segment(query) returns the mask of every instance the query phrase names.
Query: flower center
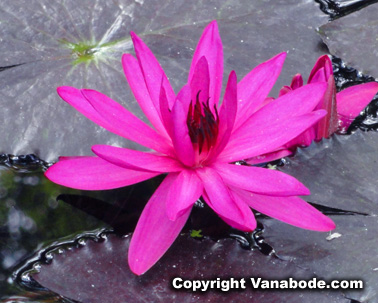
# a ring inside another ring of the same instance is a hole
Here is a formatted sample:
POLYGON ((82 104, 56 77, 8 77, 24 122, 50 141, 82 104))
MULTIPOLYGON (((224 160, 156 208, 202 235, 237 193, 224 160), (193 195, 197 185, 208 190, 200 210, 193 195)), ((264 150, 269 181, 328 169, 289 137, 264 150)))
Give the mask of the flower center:
POLYGON ((191 101, 188 112, 187 121, 188 131, 189 129, 189 135, 193 144, 194 148, 198 155, 206 156, 211 148, 216 144, 218 133, 219 118, 216 106, 214 104, 214 114, 211 110, 209 106, 209 99, 204 102, 199 101, 200 90, 196 97, 195 102, 191 101))

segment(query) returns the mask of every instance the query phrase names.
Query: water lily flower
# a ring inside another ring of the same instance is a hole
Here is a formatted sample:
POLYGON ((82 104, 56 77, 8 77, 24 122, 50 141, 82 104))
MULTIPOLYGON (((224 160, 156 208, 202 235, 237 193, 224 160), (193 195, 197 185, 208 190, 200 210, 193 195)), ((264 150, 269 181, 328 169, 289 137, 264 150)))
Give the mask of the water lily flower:
POLYGON ((167 175, 150 199, 143 211, 131 240, 128 257, 131 270, 138 275, 143 273, 159 260, 177 237, 188 218, 194 203, 202 196, 205 202, 228 224, 243 231, 255 230, 256 222, 251 208, 298 227, 320 231, 331 231, 335 226, 332 221, 303 200, 297 195, 309 195, 309 190, 295 178, 278 171, 257 167, 233 164, 239 160, 266 154, 285 144, 316 123, 326 115, 326 110, 313 110, 323 97, 327 84, 315 83, 304 86, 265 105, 264 101, 280 73, 286 54, 282 53, 256 67, 238 83, 235 72, 230 73, 222 104, 218 105, 222 86, 223 64, 223 49, 216 22, 212 21, 205 29, 195 51, 188 77, 188 81, 176 95, 161 67, 151 51, 135 33, 131 33, 136 55, 125 54, 122 59, 125 74, 131 89, 152 127, 143 122, 119 104, 97 91, 70 87, 58 87, 60 97, 94 122, 110 131, 150 149, 146 152, 104 145, 94 145, 92 150, 96 156, 65 157, 48 169, 45 176, 54 182, 69 187, 86 190, 104 190, 130 185, 167 172, 167 175))
MULTIPOLYGON (((332 63, 328 55, 322 55, 316 62, 309 76, 308 83, 327 83, 327 90, 323 98, 316 107, 316 109, 323 109, 327 110, 327 115, 311 128, 268 157, 262 157, 265 161, 270 160, 274 160, 292 154, 296 147, 303 146, 301 147, 309 146, 314 140, 318 141, 324 138, 328 138, 337 131, 346 131, 352 122, 371 101, 378 91, 378 83, 372 82, 362 84, 349 87, 337 93, 333 73, 332 63)), ((291 86, 284 86, 279 93, 279 97, 296 90, 303 86, 303 79, 300 73, 293 77, 291 86)), ((255 163, 260 161, 250 161, 255 163)), ((269 98, 266 102, 270 102, 269 98)))

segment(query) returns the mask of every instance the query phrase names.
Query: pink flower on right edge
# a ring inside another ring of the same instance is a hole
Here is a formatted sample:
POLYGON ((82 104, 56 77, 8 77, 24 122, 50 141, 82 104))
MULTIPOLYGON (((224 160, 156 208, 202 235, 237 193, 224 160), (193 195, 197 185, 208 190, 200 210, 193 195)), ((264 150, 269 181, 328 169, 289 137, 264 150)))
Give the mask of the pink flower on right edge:
MULTIPOLYGON (((314 110, 325 109, 328 114, 315 125, 274 152, 255 158, 249 159, 247 162, 254 164, 276 160, 283 157, 291 155, 297 147, 308 147, 314 140, 319 141, 324 138, 328 138, 337 131, 346 131, 350 125, 360 113, 371 101, 378 91, 378 83, 373 82, 352 86, 337 93, 333 74, 332 63, 328 55, 322 55, 316 62, 309 76, 308 83, 327 83, 327 89, 323 98, 314 110)), ((290 86, 286 86, 282 87, 279 93, 279 97, 289 93, 303 86, 303 79, 301 74, 296 74, 293 78, 290 86)), ((268 103, 274 98, 267 98, 264 104, 268 103)))

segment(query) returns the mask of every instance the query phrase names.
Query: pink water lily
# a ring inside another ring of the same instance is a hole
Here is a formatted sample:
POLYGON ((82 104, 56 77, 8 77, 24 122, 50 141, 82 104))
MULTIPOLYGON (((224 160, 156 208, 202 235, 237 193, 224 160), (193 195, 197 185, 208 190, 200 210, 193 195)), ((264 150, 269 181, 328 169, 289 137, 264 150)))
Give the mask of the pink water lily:
POLYGON ((106 96, 94 90, 60 87, 57 92, 64 100, 94 122, 110 131, 142 145, 153 151, 145 152, 104 145, 96 145, 92 147, 95 157, 64 157, 46 171, 46 176, 52 181, 69 187, 87 190, 104 190, 130 185, 164 173, 168 174, 152 196, 143 211, 131 240, 128 256, 130 268, 135 274, 142 274, 158 261, 177 237, 185 223, 195 202, 202 196, 205 202, 228 224, 243 231, 255 230, 256 222, 251 208, 298 227, 320 231, 328 231, 336 227, 332 221, 303 200, 297 195, 309 195, 309 190, 296 179, 279 171, 257 167, 232 164, 236 161, 268 153, 282 146, 316 123, 327 114, 324 110, 314 110, 322 98, 327 86, 324 82, 304 86, 265 105, 264 101, 280 73, 286 54, 282 53, 256 67, 238 83, 235 72, 230 73, 222 104, 219 105, 222 84, 223 66, 223 51, 217 25, 214 21, 205 28, 194 54, 187 83, 176 95, 158 62, 150 50, 136 34, 131 33, 135 49, 136 58, 129 54, 124 55, 122 59, 125 74, 136 99, 153 127, 146 124, 120 105, 106 96))
MULTIPOLYGON (((332 63, 330 59, 327 55, 322 55, 316 62, 309 76, 308 83, 327 83, 327 90, 323 98, 316 108, 327 110, 327 116, 322 119, 308 131, 290 142, 285 146, 290 150, 298 146, 309 146, 314 139, 318 141, 324 138, 329 138, 335 131, 346 131, 352 122, 371 101, 378 91, 378 83, 374 82, 366 83, 349 87, 337 93, 333 73, 332 63)), ((290 86, 284 86, 280 91, 280 96, 297 89, 303 86, 303 80, 301 75, 297 74, 293 78, 292 82, 290 86)))
MULTIPOLYGON (((327 115, 317 123, 297 137, 271 153, 248 159, 247 163, 254 164, 276 160, 293 154, 296 148, 309 146, 314 140, 318 141, 324 138, 328 138, 337 131, 346 131, 352 122, 371 101, 378 91, 378 83, 373 82, 352 86, 337 93, 333 73, 332 63, 330 59, 327 55, 322 55, 316 62, 309 76, 308 83, 327 83, 327 88, 326 93, 317 105, 315 109, 326 109, 327 115)), ((286 86, 282 87, 279 93, 279 97, 292 92, 302 87, 304 82, 301 74, 296 74, 293 78, 290 86, 286 86)), ((268 97, 264 102, 265 105, 275 99, 268 97)))

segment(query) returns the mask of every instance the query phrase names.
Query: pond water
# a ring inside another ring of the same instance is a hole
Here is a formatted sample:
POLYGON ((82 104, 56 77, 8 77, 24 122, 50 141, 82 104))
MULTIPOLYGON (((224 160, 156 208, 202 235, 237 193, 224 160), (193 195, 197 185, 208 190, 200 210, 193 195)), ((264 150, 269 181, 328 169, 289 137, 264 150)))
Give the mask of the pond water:
MULTIPOLYGON (((329 0, 307 1, 256 1, 248 6, 244 0, 237 4, 215 1, 211 4, 191 4, 187 7, 179 1, 167 1, 162 10, 157 2, 149 6, 142 1, 116 1, 111 5, 95 2, 90 17, 84 13, 89 3, 80 3, 75 12, 74 1, 62 1, 62 6, 39 0, 31 1, 30 8, 23 8, 23 1, 8 1, 0 9, 0 22, 9 21, 2 31, 1 41, 9 41, 0 60, 0 79, 4 84, 0 94, 5 103, 1 116, 4 122, 4 140, 0 145, 0 217, 0 302, 86 302, 89 290, 77 290, 64 279, 69 275, 65 270, 86 273, 97 267, 103 271, 90 282, 102 279, 114 288, 115 297, 124 298, 116 292, 123 286, 116 283, 117 278, 128 279, 125 283, 136 301, 168 301, 177 296, 184 302, 197 302, 206 297, 190 296, 183 292, 175 293, 168 285, 172 274, 185 272, 188 277, 195 276, 201 268, 208 266, 208 271, 215 275, 224 263, 230 274, 250 276, 250 271, 243 271, 242 259, 250 265, 255 275, 266 275, 271 278, 290 275, 305 278, 315 272, 310 261, 303 268, 299 253, 307 248, 291 243, 297 238, 312 238, 311 234, 291 234, 268 218, 258 213, 259 228, 250 235, 230 228, 199 200, 180 237, 170 253, 146 278, 134 279, 127 274, 105 274, 107 265, 102 265, 100 256, 109 261, 114 255, 107 253, 113 249, 126 251, 130 234, 133 230, 144 206, 163 178, 159 177, 120 189, 99 192, 74 190, 54 184, 44 177, 43 172, 61 155, 90 153, 90 146, 96 143, 119 144, 119 138, 100 130, 93 131, 93 125, 60 104, 55 92, 56 87, 62 84, 98 88, 96 81, 113 97, 123 100, 132 98, 126 86, 117 61, 121 53, 133 51, 127 32, 131 29, 145 34, 145 38, 173 79, 173 86, 184 82, 184 78, 200 28, 210 19, 219 19, 221 33, 225 46, 225 66, 245 74, 251 46, 255 41, 252 65, 282 50, 289 51, 288 67, 272 94, 276 94, 281 85, 290 83, 292 75, 299 71, 306 76, 318 56, 328 51, 314 29, 329 21, 353 13, 377 1, 333 1, 329 0), (287 40, 271 47, 276 34, 272 28, 281 28, 284 23, 289 33, 300 29, 287 40), (251 25, 251 30, 243 36, 240 24, 254 23, 263 25, 251 25), (72 19, 54 19, 62 8, 72 19), (301 13, 296 23, 290 20, 294 9, 301 13), (300 258, 297 263, 289 261, 285 254, 300 258), (56 293, 46 288, 49 278, 56 293), (76 33, 72 34, 69 28, 72 24, 77 25, 76 33), (267 34, 265 40, 260 42, 255 36, 267 34), (95 39, 100 32, 103 38, 102 44, 95 39), (47 275, 32 275, 40 269, 47 275), (279 237, 274 232, 275 227, 283 233, 279 237), (217 254, 222 257, 223 263, 213 257, 217 254), (45 35, 46 23, 52 31, 45 35), (177 26, 183 17, 186 24, 177 26), (77 253, 69 259, 64 258, 71 253, 77 253), (287 245, 296 249, 281 249, 287 245), (174 9, 181 10, 177 17, 174 9), (61 288, 67 283, 69 290, 61 288), (87 26, 80 20, 88 20, 87 26), (81 267, 81 261, 89 267, 81 267), (175 271, 176 266, 182 271, 175 271)), ((363 302, 367 299, 377 300, 376 291, 367 293, 331 292, 309 293, 271 293, 269 297, 262 293, 233 293, 235 300, 250 299, 254 302, 318 302, 327 297, 330 302, 363 302)), ((315 200, 315 205, 323 212, 342 218, 338 224, 359 232, 375 228, 375 208, 356 209, 347 204, 328 205, 315 200), (343 219, 348 216, 354 217, 350 222, 343 219), (369 217, 366 222, 358 216, 369 217)), ((333 61, 337 89, 374 80, 334 57, 333 61)), ((356 131, 376 130, 378 126, 377 112, 378 102, 377 97, 352 125, 347 136, 356 131)), ((375 149, 375 145, 363 144, 378 138, 359 134, 361 153, 375 149)), ((205 298, 210 302, 233 299, 216 293, 205 298)), ((376 255, 378 240, 369 234, 368 246, 376 255)), ((113 262, 119 266, 128 265, 123 255, 113 262)), ((366 277, 372 286, 376 285, 378 280, 373 274, 366 277)), ((141 116, 136 104, 131 102, 127 107, 141 116)), ((277 161, 272 164, 284 168, 285 161, 277 161)), ((77 280, 77 287, 88 287, 77 280)), ((319 147, 320 150, 330 147, 326 144, 319 147)), ((353 257, 358 258, 358 247, 353 257)), ((302 155, 299 162, 307 157, 302 155)))

